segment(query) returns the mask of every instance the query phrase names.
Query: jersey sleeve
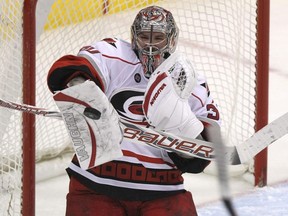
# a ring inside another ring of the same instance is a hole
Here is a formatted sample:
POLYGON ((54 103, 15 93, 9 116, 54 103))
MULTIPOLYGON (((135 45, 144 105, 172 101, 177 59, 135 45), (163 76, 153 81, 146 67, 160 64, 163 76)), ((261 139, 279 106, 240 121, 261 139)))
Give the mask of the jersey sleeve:
POLYGON ((104 92, 109 84, 110 80, 110 76, 107 64, 109 64, 103 56, 103 51, 113 52, 110 47, 106 40, 102 40, 91 45, 82 47, 77 55, 66 55, 55 61, 49 71, 47 80, 48 82, 49 89, 53 92, 63 89, 67 87, 67 83, 72 79, 77 76, 81 76, 87 79, 94 81, 104 92))
POLYGON ((212 95, 209 89, 205 76, 201 75, 197 75, 197 84, 192 93, 188 101, 190 105, 191 109, 197 117, 198 116, 212 119, 215 120, 219 125, 221 122, 219 108, 217 104, 212 97, 212 95))
POLYGON ((94 81, 102 90, 106 94, 110 93, 124 82, 126 82, 127 77, 134 73, 135 70, 139 68, 140 62, 133 50, 131 49, 131 45, 127 42, 120 39, 112 38, 106 38, 102 40, 87 46, 82 47, 76 56, 70 55, 64 56, 56 61, 52 66, 48 74, 48 86, 52 92, 66 88, 69 81, 77 76, 81 76, 85 78, 94 81))
POLYGON ((104 86, 103 82, 99 76, 99 72, 97 70, 86 58, 78 56, 70 55, 65 55, 54 62, 54 63, 51 67, 48 73, 47 82, 50 91, 54 93, 54 92, 62 90, 66 88, 69 81, 75 77, 80 76, 95 82, 102 90, 104 90, 104 86))
POLYGON ((108 59, 104 56, 106 52, 113 52, 117 51, 110 48, 108 43, 107 43, 103 40, 91 45, 82 47, 77 55, 84 58, 94 67, 97 74, 98 79, 100 79, 103 85, 103 89, 101 89, 105 92, 110 83, 110 78, 111 66, 107 60, 108 59))

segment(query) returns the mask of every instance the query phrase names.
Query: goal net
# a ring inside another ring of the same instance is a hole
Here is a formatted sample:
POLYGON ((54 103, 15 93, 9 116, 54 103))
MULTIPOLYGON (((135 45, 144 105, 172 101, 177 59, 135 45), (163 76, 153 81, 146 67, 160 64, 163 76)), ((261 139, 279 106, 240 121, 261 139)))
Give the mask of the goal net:
MULTIPOLYGON (((136 14, 143 6, 156 5, 162 6, 172 12, 180 31, 179 40, 177 49, 185 53, 191 59, 197 72, 203 74, 207 77, 210 91, 220 107, 220 112, 223 120, 222 133, 227 145, 235 145, 239 144, 252 135, 257 127, 259 113, 265 117, 267 110, 267 104, 259 104, 261 98, 258 94, 263 88, 266 93, 267 86, 259 84, 259 76, 267 76, 256 66, 260 64, 267 65, 267 62, 261 62, 259 55, 259 49, 268 45, 259 42, 259 22, 262 18, 258 0, 110 0, 38 0, 36 12, 36 33, 35 42, 36 46, 35 77, 23 75, 25 56, 34 53, 33 49, 28 51, 23 38, 27 29, 32 27, 23 24, 23 17, 30 14, 22 10, 27 2, 37 2, 36 0, 0 0, 0 98, 21 103, 25 103, 23 92, 34 95, 25 84, 28 78, 35 87, 35 94, 36 106, 57 110, 51 94, 48 90, 46 80, 48 71, 53 62, 64 54, 77 54, 80 48, 107 37, 115 37, 130 41, 130 27, 136 14)), ((60 173, 52 169, 56 166, 63 172, 73 152, 63 122, 54 119, 36 116, 35 124, 28 125, 23 119, 21 112, 15 111, 0 107, 0 215, 20 215, 23 207, 23 179, 30 178, 23 175, 23 168, 28 164, 23 164, 23 156, 27 153, 23 146, 23 139, 26 135, 25 128, 35 128, 35 144, 36 178, 40 180, 60 173), (42 165, 48 163, 48 168, 42 165), (52 159, 57 162, 49 163, 52 159)), ((247 165, 241 165, 241 174, 248 171, 255 175, 254 161, 247 165)), ((264 7, 268 7, 269 1, 261 1, 264 7)), ((268 54, 264 48, 264 56, 268 54)), ((33 18, 33 8, 31 13, 33 18)))

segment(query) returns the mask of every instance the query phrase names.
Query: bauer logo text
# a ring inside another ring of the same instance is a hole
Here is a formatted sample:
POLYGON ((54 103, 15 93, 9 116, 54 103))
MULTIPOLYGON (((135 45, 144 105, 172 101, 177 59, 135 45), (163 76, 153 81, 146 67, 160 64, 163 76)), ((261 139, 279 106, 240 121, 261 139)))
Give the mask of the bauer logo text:
POLYGON ((66 126, 69 133, 74 146, 74 148, 78 157, 78 158, 81 162, 89 158, 87 151, 85 150, 85 146, 82 138, 81 137, 81 133, 78 128, 73 113, 64 113, 63 115, 66 126))

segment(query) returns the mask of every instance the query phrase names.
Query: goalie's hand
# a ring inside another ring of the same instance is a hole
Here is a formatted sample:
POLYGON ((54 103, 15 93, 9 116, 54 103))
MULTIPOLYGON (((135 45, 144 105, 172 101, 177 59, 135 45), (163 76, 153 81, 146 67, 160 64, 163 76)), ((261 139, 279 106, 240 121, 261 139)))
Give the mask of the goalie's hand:
POLYGON ((170 158, 172 160, 179 170, 180 170, 184 173, 193 173, 195 174, 203 172, 205 168, 209 165, 211 161, 206 160, 198 158, 184 158, 180 156, 176 153, 172 152, 168 152, 168 155, 170 158))
POLYGON ((144 98, 143 109, 145 117, 150 125, 154 126, 157 130, 163 130, 178 135, 191 138, 195 138, 203 131, 203 125, 197 118, 193 112, 192 112, 188 102, 188 97, 190 96, 195 84, 195 73, 193 68, 189 61, 182 55, 174 53, 157 68, 150 78, 147 87, 144 98))

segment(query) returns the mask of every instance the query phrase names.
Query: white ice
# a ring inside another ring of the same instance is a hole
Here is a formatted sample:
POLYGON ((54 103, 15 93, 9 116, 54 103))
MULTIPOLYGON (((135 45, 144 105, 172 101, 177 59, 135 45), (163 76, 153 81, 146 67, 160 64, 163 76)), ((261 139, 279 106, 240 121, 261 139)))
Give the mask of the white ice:
MULTIPOLYGON (((288 215, 288 136, 285 137, 274 143, 268 148, 268 186, 261 188, 256 188, 243 177, 232 177, 230 184, 233 196, 233 202, 239 216, 246 216, 250 215, 273 216, 288 215)), ((270 60, 269 113, 269 122, 275 119, 288 111, 288 27, 288 0, 271 0, 270 45, 270 60)), ((185 174, 185 187, 191 191, 200 216, 209 216, 211 215, 224 216, 228 214, 221 201, 218 189, 218 183, 216 177, 207 174, 191 175, 185 174)), ((37 183, 36 190, 36 216, 58 216, 65 215, 65 209, 66 195, 68 188, 68 178, 63 171, 63 175, 55 178, 37 183)))

